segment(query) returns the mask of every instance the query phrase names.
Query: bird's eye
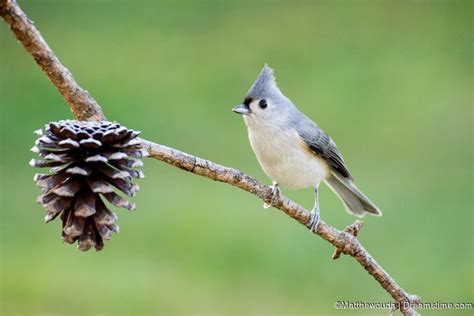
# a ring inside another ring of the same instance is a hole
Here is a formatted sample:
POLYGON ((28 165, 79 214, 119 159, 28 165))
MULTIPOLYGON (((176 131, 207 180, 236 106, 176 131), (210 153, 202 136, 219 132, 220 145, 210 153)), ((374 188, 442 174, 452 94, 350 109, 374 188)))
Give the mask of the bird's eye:
POLYGON ((268 105, 266 100, 265 99, 261 99, 259 102, 259 104, 260 108, 265 109, 268 105))

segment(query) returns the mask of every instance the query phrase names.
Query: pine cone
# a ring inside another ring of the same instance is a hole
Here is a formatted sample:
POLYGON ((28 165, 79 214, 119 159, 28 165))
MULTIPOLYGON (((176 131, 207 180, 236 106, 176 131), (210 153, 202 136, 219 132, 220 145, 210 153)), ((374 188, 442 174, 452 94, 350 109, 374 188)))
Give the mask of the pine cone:
POLYGON ((94 247, 97 251, 104 247, 103 240, 110 240, 112 232, 118 232, 119 228, 115 223, 118 217, 106 207, 102 196, 111 204, 131 210, 135 209, 135 203, 126 200, 116 193, 116 188, 129 196, 134 196, 139 189, 138 185, 132 183, 131 178, 143 178, 143 173, 139 170, 132 169, 143 166, 141 160, 137 159, 147 155, 146 151, 140 149, 140 142, 137 136, 141 133, 114 123, 105 121, 93 122, 66 120, 47 124, 44 131, 40 130, 35 132, 39 137, 36 141, 32 151, 39 154, 44 160, 31 159, 30 165, 34 167, 52 167, 49 174, 36 174, 34 180, 43 190, 37 201, 43 205, 47 212, 45 219, 46 223, 53 221, 59 214, 62 221, 62 240, 71 244, 78 241, 78 248, 84 252, 94 247))

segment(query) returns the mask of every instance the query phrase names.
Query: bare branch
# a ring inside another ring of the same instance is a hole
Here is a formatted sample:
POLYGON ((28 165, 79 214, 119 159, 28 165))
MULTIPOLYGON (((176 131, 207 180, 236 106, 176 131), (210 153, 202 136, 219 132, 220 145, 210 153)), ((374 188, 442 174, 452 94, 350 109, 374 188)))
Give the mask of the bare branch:
MULTIPOLYGON (((99 105, 90 95, 77 84, 71 74, 61 63, 40 34, 14 0, 0 0, 0 14, 17 38, 33 57, 65 99, 77 119, 82 120, 100 120, 105 118, 99 105)), ((408 303, 418 303, 422 300, 417 295, 411 295, 404 291, 388 273, 378 264, 361 244, 357 238, 357 234, 362 226, 362 221, 357 221, 342 232, 322 221, 317 228, 316 234, 337 248, 332 258, 338 258, 343 253, 352 257, 391 295, 404 315, 420 315, 408 303)), ((210 179, 226 183, 235 186, 248 192, 267 202, 271 200, 271 188, 236 169, 223 166, 178 150, 142 139, 142 147, 147 150, 150 156, 179 168, 210 179)), ((308 228, 310 224, 310 212, 281 194, 272 201, 272 205, 308 228)))
POLYGON ((66 101, 77 119, 82 120, 95 121, 105 119, 101 109, 97 102, 91 97, 87 91, 82 89, 77 83, 68 69, 64 67, 33 24, 17 4, 15 0, 0 0, 0 14, 8 25, 18 40, 32 56, 66 101))
MULTIPOLYGON (((354 223, 348 226, 344 229, 344 232, 348 233, 354 236, 355 237, 357 237, 359 232, 361 229, 364 223, 360 220, 356 220, 354 223)), ((338 248, 336 248, 333 254, 332 258, 336 260, 337 259, 339 258, 342 252, 342 249, 338 248)))
MULTIPOLYGON (((421 301, 420 297, 406 293, 387 272, 383 269, 360 243, 356 237, 362 225, 362 221, 358 220, 353 224, 347 227, 345 231, 340 231, 321 220, 317 228, 316 234, 336 247, 336 252, 352 256, 395 300, 399 305, 404 315, 419 315, 416 311, 410 307, 405 306, 407 302, 416 303, 421 301)), ((265 201, 269 201, 272 199, 271 188, 263 184, 254 178, 247 175, 236 169, 226 167, 172 148, 151 142, 146 140, 142 140, 143 146, 152 157, 165 162, 179 168, 210 179, 226 183, 240 188, 252 194, 265 201)), ((310 228, 310 213, 301 206, 281 194, 272 200, 272 205, 308 228, 310 228)))

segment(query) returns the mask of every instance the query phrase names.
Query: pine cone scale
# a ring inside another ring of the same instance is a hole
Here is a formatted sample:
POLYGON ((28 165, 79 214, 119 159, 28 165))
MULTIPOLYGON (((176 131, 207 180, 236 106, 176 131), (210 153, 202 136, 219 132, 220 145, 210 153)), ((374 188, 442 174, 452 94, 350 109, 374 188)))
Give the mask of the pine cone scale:
POLYGON ((97 212, 95 207, 96 203, 96 195, 88 190, 84 189, 78 194, 78 198, 75 200, 75 204, 74 209, 75 209, 74 214, 79 217, 88 217, 93 215, 97 212))
POLYGON ((52 189, 51 190, 50 192, 62 197, 74 197, 81 187, 81 181, 77 178, 73 176, 71 176, 68 180, 62 183, 56 187, 52 189))

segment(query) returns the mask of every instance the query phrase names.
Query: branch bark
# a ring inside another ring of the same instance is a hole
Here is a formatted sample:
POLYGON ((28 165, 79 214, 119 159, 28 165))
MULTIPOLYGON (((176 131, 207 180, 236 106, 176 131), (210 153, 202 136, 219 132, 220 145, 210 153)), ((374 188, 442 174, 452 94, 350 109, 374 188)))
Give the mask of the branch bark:
POLYGON ((0 13, 2 17, 8 25, 18 40, 32 56, 69 105, 75 117, 79 120, 101 120, 105 119, 100 106, 89 94, 86 90, 82 89, 77 83, 68 69, 63 66, 57 57, 45 41, 39 32, 14 0, 0 0, 0 13))
MULTIPOLYGON (((99 105, 87 92, 78 85, 69 71, 64 67, 45 41, 39 32, 14 0, 0 0, 0 14, 18 40, 32 56, 63 97, 78 120, 104 120, 105 118, 99 105)), ((405 315, 420 315, 410 305, 421 302, 420 297, 407 293, 400 286, 375 260, 361 244, 357 238, 357 234, 362 226, 362 222, 358 221, 347 227, 344 231, 340 231, 321 220, 315 233, 336 247, 333 258, 337 259, 341 253, 351 256, 392 296, 401 312, 405 315)), ((236 169, 223 166, 178 150, 142 139, 142 147, 146 149, 151 157, 192 173, 235 186, 248 192, 267 202, 271 200, 271 188, 236 169)), ((281 194, 279 197, 273 200, 273 206, 308 228, 310 224, 310 213, 301 206, 281 194)))

